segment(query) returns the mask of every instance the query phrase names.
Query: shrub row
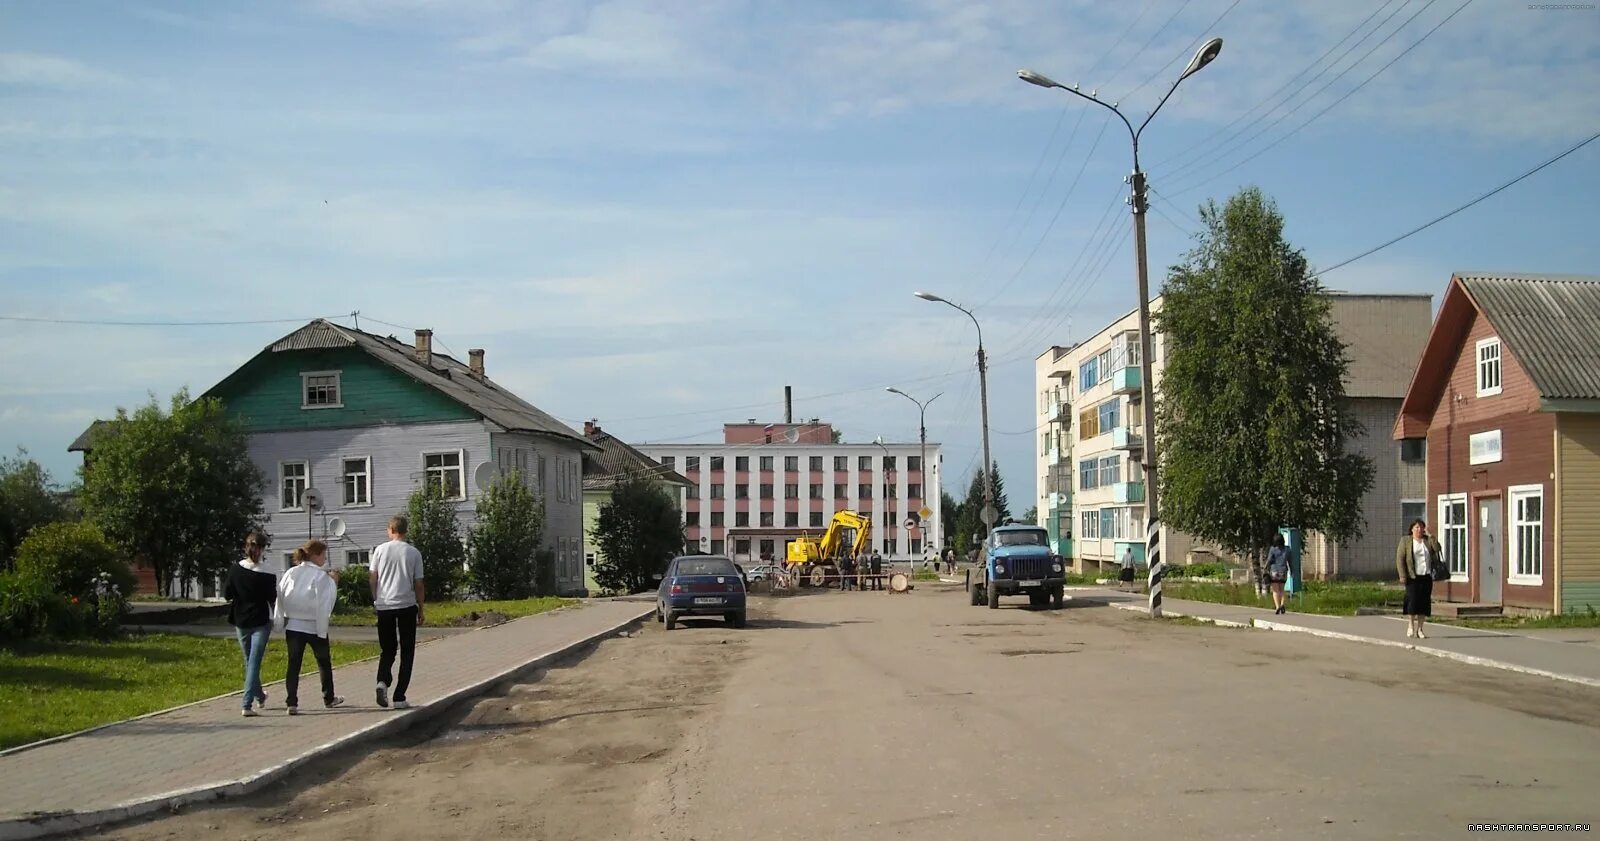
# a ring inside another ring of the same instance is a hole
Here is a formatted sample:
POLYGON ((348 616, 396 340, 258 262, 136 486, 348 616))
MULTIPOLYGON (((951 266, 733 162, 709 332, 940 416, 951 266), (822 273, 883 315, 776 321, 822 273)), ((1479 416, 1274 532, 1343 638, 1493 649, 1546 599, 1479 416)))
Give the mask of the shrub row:
POLYGON ((96 527, 86 523, 61 522, 36 527, 17 549, 15 573, 0 575, 0 645, 37 639, 113 638, 118 632, 136 579, 96 527))

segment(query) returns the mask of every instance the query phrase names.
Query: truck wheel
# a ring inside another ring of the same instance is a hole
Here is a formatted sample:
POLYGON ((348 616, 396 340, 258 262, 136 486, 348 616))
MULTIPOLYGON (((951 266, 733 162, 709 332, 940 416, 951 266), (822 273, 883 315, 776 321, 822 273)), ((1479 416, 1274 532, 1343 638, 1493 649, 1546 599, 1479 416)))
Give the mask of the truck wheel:
POLYGON ((1050 595, 1052 607, 1058 610, 1064 607, 1064 585, 1056 585, 1050 595))
POLYGON ((999 590, 991 584, 986 587, 987 603, 990 610, 998 609, 999 605, 999 590))
POLYGON ((676 613, 670 610, 667 610, 664 615, 664 619, 665 629, 668 631, 674 630, 677 622, 677 617, 676 613))

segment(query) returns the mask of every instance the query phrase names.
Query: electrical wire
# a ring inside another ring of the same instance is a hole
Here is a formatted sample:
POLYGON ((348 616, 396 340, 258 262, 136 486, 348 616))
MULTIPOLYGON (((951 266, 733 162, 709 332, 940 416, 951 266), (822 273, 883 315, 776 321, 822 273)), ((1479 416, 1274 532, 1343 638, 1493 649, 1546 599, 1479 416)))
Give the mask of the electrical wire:
POLYGON ((65 325, 115 326, 162 327, 193 327, 236 326, 287 323, 307 323, 317 320, 331 320, 353 316, 354 312, 335 316, 322 316, 306 318, 290 318, 224 321, 135 321, 80 319, 63 319, 21 316, 0 315, 0 321, 65 325))
POLYGON ((1122 96, 1118 101, 1128 101, 1134 94, 1143 89, 1165 74, 1172 65, 1181 59, 1192 55, 1202 40, 1211 32, 1240 4, 1243 0, 1233 0, 1233 2, 1184 49, 1146 79, 1138 86, 1122 96))

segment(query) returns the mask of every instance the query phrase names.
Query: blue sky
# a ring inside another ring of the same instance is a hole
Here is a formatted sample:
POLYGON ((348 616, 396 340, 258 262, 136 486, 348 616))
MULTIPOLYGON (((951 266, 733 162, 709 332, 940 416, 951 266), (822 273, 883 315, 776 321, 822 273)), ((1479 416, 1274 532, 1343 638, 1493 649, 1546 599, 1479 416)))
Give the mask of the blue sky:
MULTIPOLYGON (((590 417, 633 441, 714 440, 724 420, 781 418, 783 385, 795 386, 797 415, 834 420, 848 440, 915 439, 916 410, 881 387, 942 396, 930 410, 929 437, 944 442, 951 480, 976 465, 978 418, 971 326, 959 313, 912 298, 922 287, 978 307, 994 365, 990 390, 994 448, 1020 515, 1033 488, 1033 355, 1093 332, 1134 305, 1133 262, 1120 181, 1130 167, 1126 134, 1091 105, 1017 81, 1021 66, 1109 92, 1138 114, 1149 109, 1204 35, 1227 39, 1221 59, 1185 83, 1145 135, 1143 158, 1162 211, 1149 220, 1154 281, 1183 253, 1196 203, 1255 183, 1279 202, 1291 237, 1321 267, 1343 260, 1490 189, 1596 131, 1600 115, 1600 12, 1477 0, 1340 104, 1260 156, 1225 171, 1342 97, 1461 6, 1461 0, 1268 3, 1263 0, 811 3, 455 0, 304 0, 284 3, 22 2, 0 6, 0 316, 111 320, 212 321, 363 314, 363 327, 401 334, 429 326, 449 350, 486 347, 491 376, 573 424, 590 417)), ((0 447, 24 446, 65 479, 77 464, 64 448, 89 420, 185 385, 201 392, 294 325, 150 328, 0 323, 0 447)), ((1440 293, 1453 269, 1600 273, 1594 197, 1600 190, 1600 143, 1457 217, 1325 278, 1331 288, 1440 293)))

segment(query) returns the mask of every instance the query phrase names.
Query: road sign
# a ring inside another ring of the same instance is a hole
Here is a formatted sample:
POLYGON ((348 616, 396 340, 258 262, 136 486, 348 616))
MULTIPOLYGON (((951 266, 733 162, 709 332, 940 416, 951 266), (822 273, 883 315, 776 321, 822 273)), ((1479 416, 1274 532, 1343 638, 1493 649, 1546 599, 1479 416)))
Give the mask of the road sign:
POLYGON ((915 529, 919 524, 919 520, 913 516, 907 518, 904 522, 904 527, 908 529, 915 529))
POLYGON ((925 520, 931 518, 933 515, 933 511, 925 506, 917 512, 920 518, 925 520))
POLYGON ((980 518, 985 525, 992 527, 999 518, 999 512, 991 505, 987 505, 980 513, 980 518))

